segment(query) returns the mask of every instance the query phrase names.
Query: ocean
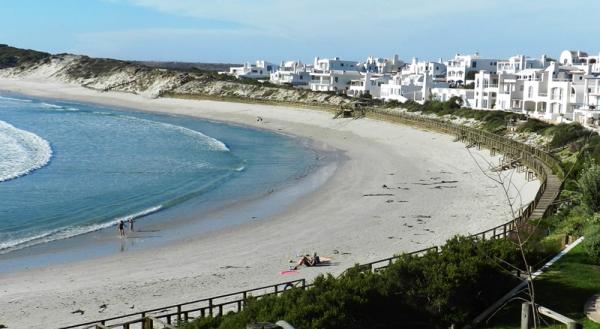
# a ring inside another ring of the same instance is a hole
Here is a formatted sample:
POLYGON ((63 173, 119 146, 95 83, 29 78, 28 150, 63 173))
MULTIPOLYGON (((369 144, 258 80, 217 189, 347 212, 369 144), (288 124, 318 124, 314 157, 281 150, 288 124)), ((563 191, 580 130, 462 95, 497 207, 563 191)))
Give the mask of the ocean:
POLYGON ((3 92, 0 96, 0 255, 105 230, 113 230, 120 220, 136 219, 136 226, 143 226, 144 222, 158 221, 167 227, 179 207, 197 213, 268 195, 306 176, 317 166, 319 156, 305 141, 273 132, 185 117, 146 113, 89 104, 44 99, 3 92))

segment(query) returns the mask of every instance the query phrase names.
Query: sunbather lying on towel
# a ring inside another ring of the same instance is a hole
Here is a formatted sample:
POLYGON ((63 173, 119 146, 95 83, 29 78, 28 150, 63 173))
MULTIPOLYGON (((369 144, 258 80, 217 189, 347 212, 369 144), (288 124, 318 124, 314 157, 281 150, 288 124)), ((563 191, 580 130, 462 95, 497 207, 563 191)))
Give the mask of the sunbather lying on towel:
POLYGON ((308 267, 316 266, 324 263, 328 263, 332 260, 331 259, 326 257, 322 257, 318 256, 316 252, 315 252, 313 256, 308 255, 308 254, 301 257, 293 268, 295 270, 302 265, 304 265, 308 267))

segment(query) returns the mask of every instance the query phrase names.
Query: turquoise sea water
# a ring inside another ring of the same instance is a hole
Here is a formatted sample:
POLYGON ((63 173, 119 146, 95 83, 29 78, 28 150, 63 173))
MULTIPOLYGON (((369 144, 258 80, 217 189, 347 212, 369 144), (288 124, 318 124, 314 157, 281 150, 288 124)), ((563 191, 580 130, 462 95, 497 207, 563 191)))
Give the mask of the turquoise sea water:
MULTIPOLYGON (((208 209, 213 206, 251 198, 266 194, 307 174, 317 163, 316 154, 298 139, 274 133, 238 126, 181 117, 134 112, 94 105, 41 99, 0 92, 0 254, 79 236, 114 227, 122 219, 137 218, 136 225, 156 215, 189 203, 208 209)), ((161 220, 168 221, 170 216, 159 216, 161 220)))

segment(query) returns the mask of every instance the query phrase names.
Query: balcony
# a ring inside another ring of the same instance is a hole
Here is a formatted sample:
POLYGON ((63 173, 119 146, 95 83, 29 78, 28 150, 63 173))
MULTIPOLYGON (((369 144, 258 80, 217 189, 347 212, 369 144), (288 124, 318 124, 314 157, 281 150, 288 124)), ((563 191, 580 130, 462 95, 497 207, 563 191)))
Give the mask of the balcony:
POLYGON ((483 85, 483 87, 484 89, 489 88, 498 88, 498 85, 496 84, 490 84, 486 85, 483 85))

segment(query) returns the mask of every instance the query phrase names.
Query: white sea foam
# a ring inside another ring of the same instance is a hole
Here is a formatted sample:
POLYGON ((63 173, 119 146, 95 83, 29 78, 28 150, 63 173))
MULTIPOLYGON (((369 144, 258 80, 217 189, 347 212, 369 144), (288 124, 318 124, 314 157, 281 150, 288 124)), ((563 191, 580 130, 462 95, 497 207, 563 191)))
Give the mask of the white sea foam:
POLYGON ((44 102, 40 104, 43 107, 57 109, 61 109, 64 107, 57 105, 48 103, 44 103, 44 102))
POLYGON ((23 99, 15 98, 3 96, 0 96, 0 100, 14 101, 21 102, 31 103, 32 101, 33 100, 23 99))
POLYGON ((4 254, 13 251, 28 247, 53 241, 65 239, 105 229, 116 225, 121 221, 127 221, 131 219, 137 219, 157 212, 163 209, 163 205, 158 205, 130 215, 116 218, 111 221, 103 223, 79 226, 57 229, 17 239, 8 239, 5 241, 0 243, 0 254, 4 254))
POLYGON ((167 123, 154 121, 135 117, 123 115, 122 117, 132 120, 137 120, 149 123, 160 126, 164 128, 174 130, 184 134, 185 135, 196 138, 200 138, 204 142, 206 143, 210 150, 217 151, 222 151, 226 152, 230 151, 228 147, 221 141, 197 131, 188 128, 167 123))
POLYGON ((25 175, 48 164, 52 156, 52 150, 49 143, 39 136, 27 131, 19 129, 4 121, 0 121, 0 182, 6 181, 12 179, 25 175))

